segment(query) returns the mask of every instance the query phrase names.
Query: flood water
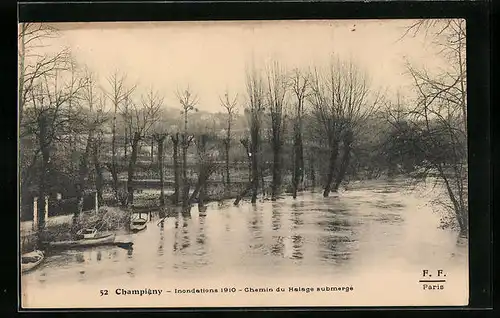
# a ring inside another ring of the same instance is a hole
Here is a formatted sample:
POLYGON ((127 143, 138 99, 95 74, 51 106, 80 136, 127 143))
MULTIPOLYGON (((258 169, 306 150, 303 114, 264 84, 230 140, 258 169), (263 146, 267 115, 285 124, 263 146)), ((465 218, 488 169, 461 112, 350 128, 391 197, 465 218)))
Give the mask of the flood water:
POLYGON ((135 234, 119 233, 120 237, 134 240, 133 250, 127 250, 117 247, 104 247, 82 250, 70 250, 50 254, 37 270, 22 275, 23 305, 27 307, 62 307, 155 306, 199 306, 224 305, 229 306, 304 305, 424 305, 439 301, 451 304, 466 304, 468 291, 467 243, 451 230, 439 229, 439 217, 429 202, 434 189, 405 190, 401 182, 373 182, 356 184, 348 190, 324 199, 320 193, 304 193, 295 200, 285 197, 275 202, 262 201, 254 205, 244 201, 236 208, 231 201, 210 204, 205 213, 200 213, 195 205, 189 214, 170 213, 162 224, 157 213, 152 214, 146 230, 135 234), (292 286, 353 286, 352 295, 334 295, 288 294, 276 299, 265 293, 244 293, 244 288, 275 287, 279 285, 288 288, 292 286), (432 271, 442 269, 448 276, 444 292, 424 291, 419 280, 424 269, 432 271), (234 287, 239 291, 232 295, 206 294, 202 297, 175 293, 175 289, 234 287), (161 288, 170 296, 119 296, 114 292, 118 288, 161 288), (110 296, 104 298, 98 294, 101 289, 109 289, 110 296))

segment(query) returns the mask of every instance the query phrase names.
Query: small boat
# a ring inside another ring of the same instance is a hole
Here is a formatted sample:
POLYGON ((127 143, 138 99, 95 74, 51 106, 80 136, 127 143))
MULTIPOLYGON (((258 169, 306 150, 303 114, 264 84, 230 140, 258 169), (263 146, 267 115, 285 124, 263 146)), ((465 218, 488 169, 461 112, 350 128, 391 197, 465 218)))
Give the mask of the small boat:
POLYGON ((145 229, 147 225, 147 220, 144 218, 139 218, 131 220, 130 226, 130 230, 136 232, 140 231, 145 229))
POLYGON ((35 251, 27 253, 21 255, 21 272, 23 273, 33 269, 39 265, 44 259, 44 254, 43 252, 39 250, 35 250, 35 251))
POLYGON ((97 229, 93 228, 89 229, 83 229, 77 232, 77 235, 81 236, 84 239, 88 239, 95 238, 97 234, 97 229))
POLYGON ((77 240, 59 241, 46 243, 51 247, 56 248, 66 248, 85 247, 89 247, 109 244, 114 242, 115 238, 115 234, 110 233, 108 234, 103 234, 99 235, 97 234, 92 238, 85 238, 77 240))

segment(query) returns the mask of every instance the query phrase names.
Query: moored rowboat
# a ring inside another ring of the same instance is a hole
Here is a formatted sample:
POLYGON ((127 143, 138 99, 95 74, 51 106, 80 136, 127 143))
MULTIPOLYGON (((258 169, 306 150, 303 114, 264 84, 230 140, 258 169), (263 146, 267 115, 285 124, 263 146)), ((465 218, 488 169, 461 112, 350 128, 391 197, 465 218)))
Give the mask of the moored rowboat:
POLYGON ((59 241, 55 242, 48 242, 47 244, 51 247, 58 248, 62 248, 87 247, 96 246, 110 243, 114 242, 115 238, 115 234, 109 233, 111 234, 106 234, 93 237, 95 238, 86 238, 78 240, 59 241))
POLYGON ((85 239, 95 238, 97 234, 97 229, 93 228, 89 229, 83 229, 77 232, 77 235, 81 236, 84 240, 85 239))
POLYGON ((21 272, 26 272, 34 268, 40 264, 43 260, 44 258, 44 254, 42 251, 36 250, 35 251, 27 253, 21 255, 21 272))
POLYGON ((147 225, 147 220, 143 218, 139 218, 137 219, 133 219, 130 224, 130 227, 131 231, 137 232, 145 229, 147 225))

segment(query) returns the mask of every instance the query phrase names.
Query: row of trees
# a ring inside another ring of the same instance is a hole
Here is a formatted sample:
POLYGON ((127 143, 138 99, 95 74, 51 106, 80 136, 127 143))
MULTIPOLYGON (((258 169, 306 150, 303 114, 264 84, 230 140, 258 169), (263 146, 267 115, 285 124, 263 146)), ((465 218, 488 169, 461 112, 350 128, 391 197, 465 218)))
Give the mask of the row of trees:
POLYGON ((268 137, 272 152, 272 176, 271 199, 276 200, 282 186, 283 160, 282 156, 284 143, 287 133, 287 124, 291 125, 293 143, 292 160, 292 196, 296 196, 304 177, 304 130, 307 130, 309 137, 307 141, 308 145, 326 146, 329 153, 327 170, 323 171, 326 175, 323 196, 328 196, 331 191, 337 191, 346 173, 352 153, 352 146, 359 127, 368 117, 377 111, 381 101, 379 94, 372 90, 366 77, 352 62, 344 63, 340 59, 326 68, 315 68, 311 70, 294 69, 288 72, 279 62, 273 62, 262 71, 254 67, 247 72, 246 86, 247 90, 247 104, 245 110, 249 123, 250 135, 248 140, 241 140, 248 150, 252 174, 250 185, 241 195, 252 189, 252 202, 256 202, 259 185, 260 169, 262 131, 267 127, 268 137), (307 127, 304 127, 304 119, 308 115, 307 127))
MULTIPOLYGON (((316 185, 316 174, 324 176, 321 183, 324 197, 339 189, 346 176, 368 171, 399 173, 421 177, 431 173, 444 183, 454 213, 462 231, 467 231, 466 174, 466 113, 465 26, 458 20, 431 22, 425 20, 411 26, 409 32, 425 28, 432 31, 452 67, 443 74, 435 74, 407 65, 417 93, 417 99, 391 102, 371 85, 366 74, 353 63, 334 57, 328 67, 313 67, 306 69, 288 69, 277 60, 259 68, 254 65, 246 70, 246 91, 220 96, 220 103, 226 122, 223 134, 217 134, 208 122, 196 134, 189 124, 190 115, 197 111, 198 98, 191 88, 176 92, 182 116, 175 126, 167 125, 163 94, 151 88, 141 95, 137 86, 129 83, 126 76, 117 72, 108 77, 105 88, 97 83, 96 75, 75 63, 68 50, 42 54, 39 47, 47 39, 56 35, 57 31, 44 24, 21 23, 19 34, 19 94, 21 189, 43 198, 51 192, 50 185, 64 183, 75 188, 78 215, 83 210, 83 197, 87 189, 96 190, 99 201, 104 202, 104 186, 109 172, 114 201, 126 206, 134 203, 135 174, 142 145, 148 140, 156 149, 156 160, 161 186, 159 201, 162 206, 167 203, 164 188, 164 155, 168 144, 174 168, 174 193, 170 198, 170 203, 188 206, 197 200, 201 208, 207 192, 206 185, 219 164, 219 157, 214 150, 223 152, 225 189, 231 189, 231 152, 237 141, 249 162, 249 184, 236 196, 235 205, 249 193, 254 204, 260 191, 266 191, 264 181, 270 161, 271 199, 276 200, 282 192, 284 176, 290 177, 290 190, 294 198, 303 187, 306 169, 312 185, 316 185), (193 184, 188 175, 188 153, 195 145, 197 179, 193 184), (247 121, 247 133, 237 133, 234 128, 242 117, 247 121), (126 171, 126 190, 121 189, 119 180, 122 171, 126 171)), ((44 224, 43 213, 38 213, 40 227, 44 224)))

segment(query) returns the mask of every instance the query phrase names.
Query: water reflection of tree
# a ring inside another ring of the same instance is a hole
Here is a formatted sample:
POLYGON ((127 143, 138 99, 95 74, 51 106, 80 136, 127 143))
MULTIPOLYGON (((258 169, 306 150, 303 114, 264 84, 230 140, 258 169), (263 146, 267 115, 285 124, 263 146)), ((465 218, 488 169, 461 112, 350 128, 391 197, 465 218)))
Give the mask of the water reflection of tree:
POLYGON ((281 212, 280 208, 275 201, 272 204, 272 230, 275 231, 279 230, 281 227, 281 212))
POLYGON ((206 216, 199 215, 199 223, 198 232, 197 236, 196 241, 200 246, 203 246, 205 243, 206 236, 205 235, 205 220, 206 216))
POLYGON ((291 217, 292 225, 292 257, 294 259, 303 259, 303 254, 302 249, 304 244, 304 240, 302 236, 298 232, 302 226, 303 226, 304 222, 302 218, 304 209, 304 202, 303 201, 299 202, 294 202, 292 205, 291 217))
MULTIPOLYGON (((157 253, 159 256, 163 256, 164 252, 164 222, 160 222, 159 226, 160 228, 160 234, 159 243, 157 251, 157 253)), ((161 215, 160 216, 161 218, 161 215)))
POLYGON ((249 222, 250 238, 249 243, 250 241, 250 248, 256 250, 261 249, 263 245, 262 240, 263 239, 262 232, 262 216, 261 212, 256 205, 251 205, 252 213, 249 222))
POLYGON ((304 224, 302 219, 301 218, 303 214, 304 206, 304 202, 302 201, 300 202, 294 202, 292 205, 291 213, 292 219, 291 217, 292 224, 292 228, 293 230, 297 230, 298 228, 304 224))
MULTIPOLYGON (((272 231, 277 231, 282 227, 281 223, 282 219, 281 218, 282 214, 280 208, 276 202, 272 202, 271 209, 271 225, 272 231)), ((273 235, 273 242, 270 248, 272 255, 277 256, 283 256, 284 242, 285 238, 280 235, 273 235)))
POLYGON ((293 246, 292 254, 292 258, 295 259, 302 259, 303 257, 303 251, 304 240, 302 236, 297 234, 292 236, 292 248, 293 246))
POLYGON ((189 207, 182 210, 177 216, 175 220, 175 230, 173 250, 175 252, 182 251, 190 246, 188 223, 191 218, 190 211, 190 207, 189 207))
MULTIPOLYGON (((304 240, 302 236, 297 232, 303 223, 301 217, 303 213, 302 208, 304 203, 293 203, 291 211, 291 222, 292 224, 290 230, 292 234, 287 236, 279 235, 272 236, 274 242, 271 247, 271 254, 277 256, 294 259, 303 259, 303 254, 302 249, 304 240)), ((281 221, 282 211, 277 206, 273 206, 272 217, 272 229, 276 231, 282 227, 281 221)))
POLYGON ((338 263, 349 260, 352 252, 350 243, 354 241, 352 225, 347 219, 340 217, 338 213, 334 210, 329 210, 325 216, 325 220, 317 223, 320 233, 324 233, 319 242, 320 246, 319 251, 321 259, 326 260, 333 260, 338 263))
POLYGON ((199 260, 199 263, 203 264, 207 264, 206 253, 207 255, 206 248, 206 241, 205 228, 206 216, 204 215, 200 215, 199 218, 199 222, 198 231, 196 239, 197 247, 196 254, 199 260))
POLYGON ((286 239, 282 236, 273 236, 273 240, 274 242, 271 246, 271 254, 277 256, 283 256, 283 252, 284 244, 283 240, 286 239))

